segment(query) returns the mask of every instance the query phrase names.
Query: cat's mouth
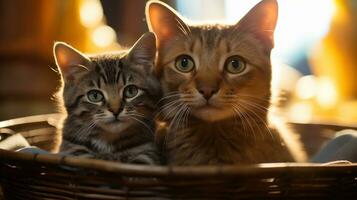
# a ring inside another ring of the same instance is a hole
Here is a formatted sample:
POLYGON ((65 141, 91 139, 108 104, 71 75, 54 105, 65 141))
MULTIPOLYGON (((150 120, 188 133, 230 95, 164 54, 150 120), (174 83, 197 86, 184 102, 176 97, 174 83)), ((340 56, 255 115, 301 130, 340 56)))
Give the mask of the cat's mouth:
POLYGON ((196 108, 196 110, 215 110, 220 108, 216 106, 209 103, 207 103, 203 105, 196 108))
POLYGON ((103 121, 100 123, 98 123, 99 127, 106 131, 114 133, 117 133, 125 130, 131 125, 130 120, 129 120, 125 118, 114 118, 113 116, 113 118, 103 121))
POLYGON ((197 118, 203 121, 213 122, 215 121, 219 121, 225 119, 230 116, 229 112, 228 112, 223 108, 215 106, 208 104, 201 106, 193 109, 192 114, 197 118))

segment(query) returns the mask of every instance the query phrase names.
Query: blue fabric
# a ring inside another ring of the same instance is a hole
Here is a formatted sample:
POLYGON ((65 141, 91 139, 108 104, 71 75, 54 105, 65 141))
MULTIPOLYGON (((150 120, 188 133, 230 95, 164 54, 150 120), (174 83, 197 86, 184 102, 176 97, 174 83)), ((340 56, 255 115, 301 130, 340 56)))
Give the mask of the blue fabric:
MULTIPOLYGON (((35 154, 40 154, 51 155, 49 154, 61 156, 66 156, 69 154, 61 153, 53 154, 47 151, 46 151, 34 146, 29 146, 31 147, 24 147, 20 149, 17 150, 17 152, 21 152, 35 154)), ((80 169, 74 167, 66 166, 61 166, 63 169, 73 171, 80 171, 80 169)))
POLYGON ((347 160, 351 162, 357 162, 357 131, 353 130, 342 130, 344 131, 337 132, 335 138, 330 141, 322 147, 322 148, 311 160, 311 162, 319 163, 323 163, 328 162, 340 160, 347 160))
POLYGON ((36 147, 32 146, 28 147, 24 147, 17 150, 15 151, 20 152, 28 153, 37 154, 52 154, 49 152, 36 147))
MULTIPOLYGON (((17 150, 15 151, 18 152, 30 153, 35 154, 53 154, 51 153, 47 151, 46 151, 34 146, 29 146, 31 147, 24 147, 17 150)), ((70 155, 65 153, 59 152, 61 153, 57 153, 56 155, 62 156, 66 156, 70 155)))

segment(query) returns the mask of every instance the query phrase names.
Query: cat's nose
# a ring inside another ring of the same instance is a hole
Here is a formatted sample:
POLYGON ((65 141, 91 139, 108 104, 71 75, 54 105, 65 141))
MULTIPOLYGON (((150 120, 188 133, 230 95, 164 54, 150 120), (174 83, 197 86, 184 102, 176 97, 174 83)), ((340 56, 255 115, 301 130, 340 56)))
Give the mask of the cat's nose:
POLYGON ((200 87, 202 88, 198 88, 200 89, 198 90, 205 99, 208 100, 217 92, 217 89, 216 88, 208 87, 200 87))
POLYGON ((109 109, 110 112, 117 118, 120 112, 120 111, 118 108, 117 110, 113 109, 109 109))

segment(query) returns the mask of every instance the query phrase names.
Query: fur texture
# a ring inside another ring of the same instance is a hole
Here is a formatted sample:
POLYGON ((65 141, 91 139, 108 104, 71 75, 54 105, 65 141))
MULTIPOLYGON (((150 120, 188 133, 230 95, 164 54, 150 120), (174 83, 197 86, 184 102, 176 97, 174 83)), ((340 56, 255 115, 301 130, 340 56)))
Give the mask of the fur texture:
POLYGON ((160 85, 153 73, 153 69, 156 52, 154 33, 145 33, 130 50, 112 54, 108 53, 88 57, 66 44, 57 42, 54 47, 54 53, 57 65, 63 78, 63 85, 58 96, 61 98, 66 112, 62 130, 63 139, 60 151, 72 155, 132 163, 149 164, 158 164, 160 159, 154 140, 154 127, 153 114, 156 109, 157 102, 161 95, 160 85))
POLYGON ((168 163, 178 165, 223 164, 272 162, 293 161, 303 161, 305 156, 297 137, 283 128, 284 133, 279 133, 283 126, 272 123, 268 120, 271 94, 271 67, 270 54, 274 44, 273 35, 276 24, 278 7, 276 0, 263 0, 235 25, 210 24, 191 25, 170 7, 160 2, 152 1, 147 4, 146 13, 149 29, 157 34, 158 40, 158 62, 156 70, 164 92, 164 97, 161 102, 160 117, 167 125, 163 143, 168 163))

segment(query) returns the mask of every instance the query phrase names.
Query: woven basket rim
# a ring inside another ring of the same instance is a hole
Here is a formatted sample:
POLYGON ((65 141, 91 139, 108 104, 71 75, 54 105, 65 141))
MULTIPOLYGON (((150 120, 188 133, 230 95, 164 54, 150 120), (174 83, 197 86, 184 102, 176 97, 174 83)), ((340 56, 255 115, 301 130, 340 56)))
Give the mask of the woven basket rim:
POLYGON ((0 128, 5 128, 18 125, 22 125, 26 124, 35 123, 45 122, 45 121, 52 125, 53 125, 51 119, 56 118, 60 118, 62 114, 58 113, 48 113, 50 114, 33 115, 24 117, 20 117, 2 121, 0 121, 0 128))
POLYGON ((300 174, 313 173, 337 175, 348 174, 357 174, 357 163, 345 164, 332 164, 302 163, 266 163, 246 165, 231 165, 211 166, 207 165, 197 166, 159 166, 126 164, 117 162, 94 159, 82 158, 70 156, 64 156, 53 154, 48 155, 42 154, 35 154, 19 152, 14 152, 0 149, 0 158, 4 161, 20 161, 25 162, 40 163, 44 165, 57 165, 95 170, 101 172, 140 176, 146 176, 165 177, 169 176, 190 177, 199 177, 236 176, 269 175, 274 176, 280 174, 300 174))
MULTIPOLYGON (((341 174, 357 174, 357 163, 349 164, 331 164, 301 163, 265 163, 250 165, 232 165, 210 166, 160 166, 138 165, 128 164, 110 161, 82 158, 77 157, 52 154, 35 154, 20 152, 14 152, 0 149, 0 161, 21 162, 35 163, 43 165, 54 166, 66 166, 100 171, 106 173, 116 173, 128 175, 164 177, 172 176, 187 177, 198 177, 221 176, 225 177, 230 176, 253 176, 268 175, 295 174, 318 173, 334 175, 341 174)), ((0 122, 0 128, 6 128, 21 125, 40 123, 45 123, 51 126, 55 127, 51 120, 57 119, 62 116, 58 113, 37 115, 13 119, 0 122)), ((339 124, 328 124, 329 126, 349 128, 340 124, 339 124)), ((311 124, 310 125, 320 125, 322 124, 311 124)))
MULTIPOLYGON (((62 117, 62 113, 48 113, 46 114, 32 115, 28 116, 15 118, 6 120, 0 121, 0 128, 5 128, 18 125, 23 125, 27 123, 38 123, 43 122, 45 121, 54 126, 52 119, 58 119, 62 117)), ((315 120, 313 121, 308 123, 300 121, 290 121, 287 123, 298 125, 323 126, 336 129, 357 129, 357 125, 353 124, 343 123, 338 123, 329 121, 319 120, 315 120)))

